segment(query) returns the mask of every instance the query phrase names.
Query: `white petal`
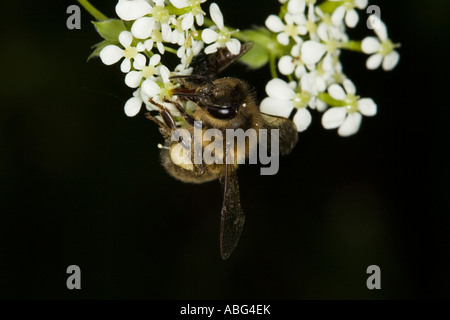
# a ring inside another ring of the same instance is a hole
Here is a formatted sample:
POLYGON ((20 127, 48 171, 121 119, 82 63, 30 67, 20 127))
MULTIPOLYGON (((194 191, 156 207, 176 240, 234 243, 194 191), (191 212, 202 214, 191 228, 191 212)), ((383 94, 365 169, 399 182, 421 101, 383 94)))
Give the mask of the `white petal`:
POLYGON ((117 15, 123 20, 129 21, 137 19, 145 15, 150 13, 152 8, 151 5, 144 0, 126 1, 128 0, 120 0, 115 8, 117 15))
POLYGON ((295 64, 293 62, 293 58, 290 56, 284 56, 279 60, 278 64, 278 68, 281 74, 282 73, 284 75, 288 75, 293 73, 295 68, 295 64))
POLYGON ((293 46, 291 50, 291 55, 294 57, 299 57, 300 55, 301 45, 299 44, 297 44, 293 46))
POLYGON ((326 42, 329 38, 328 34, 329 30, 329 27, 324 23, 320 23, 320 24, 317 29, 317 33, 320 39, 326 42))
POLYGON ((153 40, 151 39, 147 40, 144 43, 145 47, 147 51, 152 51, 153 47, 153 40))
POLYGON ((145 39, 150 37, 155 23, 155 21, 153 17, 144 17, 137 19, 133 24, 131 30, 132 35, 136 38, 139 39, 145 39))
POLYGON ((328 76, 327 78, 321 77, 316 77, 315 85, 318 92, 324 92, 326 91, 328 76))
POLYGON ((367 54, 371 54, 377 52, 379 49, 381 44, 380 43, 378 39, 374 37, 365 37, 361 43, 362 51, 367 54))
POLYGON ((344 90, 340 85, 336 84, 333 84, 328 87, 328 92, 331 96, 333 99, 341 101, 345 100, 346 96, 346 94, 344 90))
POLYGON ((298 132, 302 132, 308 128, 311 122, 312 118, 310 112, 306 109, 308 108, 300 108, 296 113, 292 121, 296 124, 298 132))
POLYGON ((291 101, 281 100, 275 99, 268 97, 266 97, 261 103, 260 107, 260 111, 267 114, 282 117, 288 118, 292 111, 294 107, 293 106, 293 102, 291 101))
POLYGON ((126 85, 132 88, 136 88, 139 87, 140 83, 140 82, 142 79, 142 72, 138 71, 131 71, 126 75, 125 80, 126 85))
POLYGON ((171 2, 175 7, 179 9, 187 7, 189 4, 187 0, 170 0, 170 4, 171 2))
POLYGON ((141 109, 142 101, 139 97, 133 97, 126 101, 124 108, 125 112, 125 113, 128 117, 132 117, 136 115, 140 110, 141 109))
POLYGON ((141 87, 142 93, 150 97, 154 97, 156 95, 160 93, 161 89, 154 81, 150 79, 146 79, 142 84, 141 87))
POLYGON ((214 43, 208 46, 204 49, 204 51, 206 54, 210 54, 216 52, 218 48, 218 46, 219 46, 217 42, 214 42, 214 43))
POLYGON ((388 38, 386 25, 381 20, 377 15, 373 14, 368 19, 368 23, 372 28, 377 35, 378 37, 381 41, 385 41, 388 38))
POLYGON ((363 98, 358 101, 358 108, 361 113, 365 116, 372 116, 376 115, 377 111, 377 106, 375 102, 372 99, 368 98, 363 98))
POLYGON ((327 107, 326 103, 319 99, 317 99, 316 102, 316 107, 317 111, 322 112, 324 112, 327 108, 327 107))
POLYGON ((202 26, 204 22, 204 17, 202 13, 200 13, 195 16, 197 24, 197 25, 202 26))
POLYGON ((366 8, 368 4, 368 0, 354 0, 354 3, 357 8, 362 9, 366 8))
POLYGON ((164 41, 168 42, 170 41, 171 33, 171 27, 167 24, 161 24, 161 32, 163 40, 164 41))
POLYGON ((342 25, 342 24, 346 11, 344 7, 345 6, 338 6, 340 7, 336 8, 331 17, 333 24, 337 26, 342 25))
POLYGON ((111 65, 119 61, 123 56, 123 49, 120 48, 115 45, 109 45, 102 49, 100 53, 100 57, 103 63, 107 65, 111 65))
POLYGON ((173 30, 172 31, 170 37, 170 42, 174 44, 176 43, 177 44, 180 46, 183 46, 185 41, 185 39, 183 34, 184 33, 179 31, 175 29, 173 30))
POLYGON ((357 24, 359 20, 359 18, 358 14, 354 8, 346 13, 345 20, 347 26, 351 28, 354 28, 357 24))
POLYGON ((362 116, 359 112, 355 112, 348 115, 344 122, 340 127, 338 130, 338 134, 345 137, 348 136, 355 134, 359 129, 361 124, 362 116))
POLYGON ((191 12, 183 18, 181 26, 183 30, 187 30, 191 28, 193 26, 194 22, 194 17, 191 12))
POLYGON ((131 45, 133 38, 132 33, 128 31, 122 31, 119 35, 119 41, 121 45, 125 48, 129 47, 131 45))
POLYGON ((207 28, 208 29, 204 29, 201 36, 203 41, 207 44, 209 44, 216 41, 218 38, 218 33, 211 29, 207 28))
POLYGON ((160 74, 162 78, 164 83, 165 83, 169 82, 170 75, 170 71, 169 70, 166 66, 162 65, 160 69, 160 74))
POLYGON ((346 78, 343 82, 343 86, 347 94, 351 94, 355 95, 356 93, 356 88, 354 84, 351 80, 347 79, 346 78))
POLYGON ((224 28, 223 16, 220 10, 220 9, 216 3, 212 3, 210 6, 210 15, 212 19, 217 26, 220 30, 224 28))
POLYGON ((277 16, 272 14, 266 19, 265 24, 266 26, 270 31, 278 33, 284 30, 285 26, 281 19, 277 16))
POLYGON ((277 41, 281 44, 287 46, 289 43, 289 36, 284 32, 282 32, 277 35, 277 41))
POLYGON ((229 51, 234 55, 238 55, 240 52, 241 48, 241 44, 239 40, 235 39, 230 39, 230 40, 226 42, 226 46, 229 51))
POLYGON ((400 56, 398 52, 394 51, 392 52, 386 56, 384 58, 382 66, 385 71, 389 71, 391 70, 397 65, 400 58, 400 56))
POLYGON ((146 63, 146 59, 144 55, 142 54, 137 54, 134 58, 133 67, 138 70, 142 70, 145 67, 146 63))
POLYGON ((323 64, 322 65, 323 69, 325 72, 329 72, 333 70, 333 59, 332 55, 328 53, 329 54, 326 54, 323 60, 323 64))
POLYGON ((315 41, 308 40, 302 45, 301 54, 303 62, 308 65, 309 64, 314 64, 318 62, 326 52, 326 48, 325 45, 315 41))
POLYGON ((142 52, 146 50, 145 44, 141 42, 139 42, 136 46, 136 48, 138 52, 142 52))
POLYGON ((149 65, 156 66, 161 60, 161 56, 158 54, 154 54, 150 59, 149 65))
POLYGON ((164 54, 165 50, 164 46, 162 42, 157 42, 157 47, 158 51, 162 54, 164 54))
POLYGON ((301 78, 306 72, 306 70, 305 66, 301 65, 299 65, 295 70, 295 75, 297 78, 301 78))
POLYGON ((287 7, 289 13, 294 14, 300 14, 304 13, 305 9, 305 1, 303 0, 290 0, 287 7))
POLYGON ((125 73, 128 73, 130 71, 131 67, 131 63, 130 59, 124 59, 121 64, 120 67, 121 71, 125 73))
POLYGON ((382 55, 377 53, 369 57, 366 62, 366 66, 369 70, 373 70, 378 68, 381 64, 383 59, 382 55))
POLYGON ((302 91, 306 91, 310 93, 313 93, 314 89, 315 78, 315 74, 311 73, 307 73, 303 75, 300 80, 301 89, 302 91))
POLYGON ((282 80, 277 78, 270 80, 267 84, 265 88, 267 95, 272 98, 280 100, 291 100, 295 97, 295 93, 293 89, 289 86, 289 84, 282 80))
POLYGON ((333 129, 339 127, 344 121, 346 117, 347 113, 346 108, 344 107, 334 107, 329 109, 323 114, 322 119, 322 124, 325 129, 333 129))

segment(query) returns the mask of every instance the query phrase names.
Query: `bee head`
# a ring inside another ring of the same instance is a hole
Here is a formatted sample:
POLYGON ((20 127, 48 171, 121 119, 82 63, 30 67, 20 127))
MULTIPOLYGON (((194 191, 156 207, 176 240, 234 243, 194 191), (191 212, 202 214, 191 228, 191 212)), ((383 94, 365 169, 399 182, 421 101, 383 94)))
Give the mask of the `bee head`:
POLYGON ((239 111, 240 107, 246 98, 248 90, 246 84, 240 80, 235 78, 220 78, 213 82, 207 83, 197 89, 198 98, 195 102, 212 116, 218 119, 226 120, 234 118, 239 111))

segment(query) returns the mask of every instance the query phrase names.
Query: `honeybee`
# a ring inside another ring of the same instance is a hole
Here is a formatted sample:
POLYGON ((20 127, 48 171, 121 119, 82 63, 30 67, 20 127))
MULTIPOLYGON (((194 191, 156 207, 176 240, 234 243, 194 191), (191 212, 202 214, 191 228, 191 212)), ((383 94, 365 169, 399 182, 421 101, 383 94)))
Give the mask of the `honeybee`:
POLYGON ((219 180, 221 184, 223 193, 223 200, 221 212, 220 235, 220 251, 222 259, 227 260, 237 245, 244 224, 245 216, 241 207, 237 171, 238 163, 242 163, 243 158, 247 158, 258 146, 254 143, 249 143, 250 138, 243 143, 235 145, 228 141, 225 130, 230 129, 253 129, 258 137, 261 129, 279 129, 279 150, 281 154, 288 154, 296 144, 298 137, 296 125, 289 119, 271 116, 261 113, 256 102, 254 91, 247 83, 239 79, 230 77, 216 78, 220 72, 236 61, 252 47, 252 43, 243 43, 239 55, 234 55, 226 48, 221 48, 215 53, 207 55, 203 54, 196 57, 193 62, 194 69, 191 76, 181 76, 181 86, 173 90, 173 95, 178 97, 184 103, 194 103, 195 111, 188 113, 179 102, 170 101, 180 113, 184 119, 184 125, 178 126, 171 113, 164 105, 151 99, 150 102, 158 107, 162 118, 158 119, 147 113, 147 117, 158 124, 165 141, 160 153, 162 165, 171 176, 181 181, 189 183, 202 183, 214 180, 219 180), (199 163, 194 161, 199 152, 204 152, 213 142, 203 138, 199 148, 195 149, 193 136, 199 131, 203 136, 208 129, 218 130, 221 134, 213 141, 224 147, 215 150, 214 155, 219 161, 212 163, 207 163, 203 160, 199 163), (183 149, 198 150, 180 156, 180 150, 174 147, 181 145, 183 149), (182 128, 185 134, 180 134, 182 128))

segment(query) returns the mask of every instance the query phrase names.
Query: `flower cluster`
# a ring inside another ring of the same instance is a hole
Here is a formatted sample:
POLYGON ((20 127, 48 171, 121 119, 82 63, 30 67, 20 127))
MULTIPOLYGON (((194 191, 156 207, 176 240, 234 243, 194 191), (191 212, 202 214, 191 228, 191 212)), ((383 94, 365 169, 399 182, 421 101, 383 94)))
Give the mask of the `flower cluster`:
POLYGON ((287 81, 282 80, 275 74, 266 86, 267 97, 261 102, 261 112, 284 117, 292 116, 299 132, 307 129, 312 119, 311 108, 323 113, 322 124, 325 129, 337 129, 340 136, 349 136, 358 132, 363 116, 374 116, 377 112, 377 106, 372 99, 357 97, 355 85, 345 76, 340 60, 341 49, 361 51, 370 55, 366 64, 368 69, 377 69, 381 64, 384 70, 392 70, 398 62, 399 54, 394 50, 397 46, 388 38, 385 24, 375 15, 369 16, 368 23, 379 37, 366 37, 362 42, 350 41, 346 29, 355 27, 360 19, 356 9, 366 9, 368 0, 329 0, 317 5, 315 0, 279 0, 283 5, 279 15, 270 15, 265 22, 266 26, 275 36, 280 46, 277 53, 277 69, 280 74, 286 77, 287 81))
POLYGON ((240 54, 241 41, 253 41, 254 48, 240 59, 254 69, 269 62, 272 78, 266 85, 267 97, 262 100, 260 107, 261 112, 282 117, 292 117, 299 132, 306 130, 312 121, 312 109, 322 114, 322 126, 327 129, 337 129, 340 136, 350 136, 359 130, 363 116, 375 116, 378 107, 372 99, 358 97, 354 83, 344 74, 340 58, 341 50, 354 50, 369 55, 365 66, 370 70, 381 67, 386 71, 392 70, 399 62, 399 54, 395 49, 400 46, 389 39, 386 26, 377 15, 368 16, 367 25, 377 36, 368 36, 361 41, 351 40, 346 29, 356 27, 361 19, 357 10, 365 10, 369 0, 279 0, 281 7, 279 14, 266 17, 265 27, 237 32, 224 24, 223 17, 218 5, 213 2, 209 7, 210 20, 206 20, 202 6, 207 0, 119 0, 115 10, 121 20, 111 20, 96 23, 97 30, 106 39, 95 50, 105 64, 110 65, 121 61, 120 68, 125 74, 125 84, 135 90, 132 97, 125 103, 125 113, 129 116, 137 115, 144 103, 148 110, 158 110, 150 101, 165 105, 177 118, 178 112, 168 101, 175 100, 171 93, 178 85, 176 76, 192 74, 191 61, 201 52, 210 54, 225 46, 232 54, 240 54), (165 64, 167 53, 176 55, 178 64, 171 68, 165 64), (208 29, 202 26, 208 24, 208 29))
MULTIPOLYGON (((117 14, 123 23, 116 42, 104 46, 98 54, 105 65, 111 65, 121 61, 120 68, 122 72, 126 73, 125 82, 128 87, 136 89, 132 97, 125 104, 125 114, 131 117, 136 115, 145 103, 147 110, 158 110, 149 100, 156 101, 167 106, 174 116, 179 115, 178 111, 169 103, 163 103, 172 99, 171 91, 177 86, 177 81, 172 81, 171 76, 188 75, 193 71, 189 66, 193 59, 197 55, 204 49, 205 53, 213 53, 221 47, 227 47, 232 53, 239 54, 241 43, 232 37, 234 30, 229 30, 224 24, 222 14, 217 4, 211 3, 209 12, 214 24, 211 28, 197 29, 204 24, 206 14, 200 6, 207 0, 119 0, 115 8, 117 14), (173 69, 163 62, 167 52, 176 56, 179 63, 173 69)), ((98 24, 97 29, 102 33, 98 24)))

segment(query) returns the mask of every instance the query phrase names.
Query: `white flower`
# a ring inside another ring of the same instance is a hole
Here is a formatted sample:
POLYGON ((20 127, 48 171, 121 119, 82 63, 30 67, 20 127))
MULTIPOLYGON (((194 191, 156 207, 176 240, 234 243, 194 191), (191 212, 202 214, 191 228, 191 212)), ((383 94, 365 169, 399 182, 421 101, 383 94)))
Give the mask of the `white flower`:
POLYGON ((142 68, 146 64, 146 59, 144 55, 140 53, 145 50, 145 46, 141 43, 136 46, 138 47, 132 47, 131 44, 133 39, 132 34, 128 31, 122 31, 119 36, 119 42, 125 48, 122 49, 115 45, 109 45, 102 49, 100 53, 100 57, 103 63, 107 65, 111 65, 119 61, 123 57, 125 57, 120 67, 122 72, 126 73, 130 71, 131 67, 131 60, 134 60, 133 65, 136 69, 142 68))
POLYGON ((362 42, 362 51, 367 54, 373 54, 368 59, 366 63, 367 68, 371 70, 376 69, 381 65, 385 71, 390 71, 396 66, 399 60, 400 56, 398 52, 394 50, 396 48, 400 46, 398 44, 394 44, 388 37, 386 25, 375 15, 369 16, 369 23, 373 28, 378 37, 378 39, 374 37, 366 37, 362 42))
POLYGON ((218 32, 217 32, 211 28, 204 29, 202 33, 202 39, 205 43, 210 45, 205 48, 205 53, 208 54, 215 52, 220 48, 226 46, 229 51, 235 55, 240 54, 241 44, 238 39, 232 39, 230 35, 234 32, 228 30, 224 25, 223 16, 217 4, 213 3, 210 6, 210 15, 212 19, 218 28, 218 32))
POLYGON ((124 107, 125 114, 129 117, 133 117, 134 116, 140 111, 143 101, 142 97, 141 99, 140 89, 139 89, 134 92, 133 93, 133 97, 127 100, 124 107))
MULTIPOLYGON (((146 106, 146 109, 150 111, 154 110, 159 111, 159 108, 150 103, 149 98, 150 100, 150 96, 146 95, 141 88, 138 88, 137 90, 133 92, 133 97, 132 97, 126 101, 124 108, 125 114, 129 117, 133 117, 138 114, 141 109, 143 102, 146 106)), ((153 97, 151 98, 155 98, 157 97, 153 97)))
MULTIPOLYGON (((337 26, 342 25, 345 16, 345 22, 348 27, 352 28, 356 26, 359 20, 358 14, 354 8, 362 9, 367 8, 368 0, 345 0, 345 2, 340 6, 336 8, 331 17, 333 22, 337 26)), ((340 0, 329 0, 335 2, 340 0)))
POLYGON ((148 51, 151 51, 154 43, 156 43, 157 48, 160 53, 164 55, 165 49, 163 42, 163 41, 167 41, 170 37, 170 27, 169 27, 168 31, 165 27, 163 30, 163 34, 160 30, 153 30, 151 36, 152 37, 144 42, 145 46, 148 51), (168 32, 164 33, 164 30, 168 32))
POLYGON ((171 29, 169 25, 171 17, 168 10, 164 5, 164 0, 154 0, 155 6, 151 7, 149 14, 151 14, 151 17, 145 16, 141 17, 136 20, 132 25, 131 32, 135 38, 142 39, 147 39, 152 35, 153 29, 161 30, 164 40, 168 41, 171 29))
POLYGON ((305 10, 306 0, 290 0, 287 6, 288 13, 295 15, 300 14, 304 14, 305 10))
POLYGON ((123 20, 128 21, 135 20, 148 14, 151 12, 152 7, 147 1, 143 0, 119 0, 118 4, 117 4, 115 9, 118 16, 123 20))
POLYGON ((203 47, 203 42, 201 41, 195 41, 192 36, 189 36, 184 43, 177 51, 177 56, 181 59, 181 63, 187 66, 192 62, 194 56, 195 56, 200 53, 200 52, 203 47))
POLYGON ((305 25, 298 25, 298 21, 294 21, 296 17, 301 17, 298 16, 287 14, 284 17, 286 24, 277 16, 272 14, 266 19, 265 24, 268 29, 273 32, 278 33, 277 40, 280 44, 285 45, 289 45, 289 38, 293 38, 296 43, 300 43, 303 41, 300 35, 307 35, 307 29, 305 25))
POLYGON ((162 65, 157 69, 160 75, 159 79, 155 80, 151 78, 147 78, 141 85, 141 90, 143 94, 153 99, 163 101, 162 97, 171 97, 171 91, 176 87, 170 80, 170 71, 166 66, 162 65), (161 81, 158 80, 163 80, 161 81))
POLYGON ((158 54, 154 54, 150 59, 148 65, 141 68, 135 68, 139 71, 131 71, 127 74, 125 78, 125 82, 128 86, 132 88, 136 88, 140 86, 141 81, 144 77, 144 79, 152 78, 156 71, 156 67, 159 63, 162 57, 158 54))
POLYGON ((344 90, 340 85, 334 84, 328 88, 328 92, 333 99, 344 102, 345 106, 341 107, 335 107, 331 108, 325 112, 322 118, 322 124, 324 128, 329 129, 339 128, 337 133, 341 136, 349 136, 355 134, 359 129, 362 119, 362 115, 367 116, 374 116, 377 112, 377 106, 372 99, 368 98, 359 99, 359 97, 355 95, 356 89, 353 83, 349 79, 343 81, 344 90))
POLYGON ((202 26, 204 22, 204 18, 205 12, 201 8, 202 3, 206 2, 206 0, 170 0, 173 6, 179 9, 189 7, 190 11, 187 13, 181 16, 182 20, 182 26, 183 30, 187 30, 192 28, 194 23, 194 16, 198 26, 202 26))
POLYGON ((326 49, 325 45, 319 42, 311 40, 307 40, 302 46, 301 51, 302 58, 305 63, 310 64, 315 64, 320 61, 320 60, 325 53, 326 49))
MULTIPOLYGON (((306 66, 301 57, 301 44, 297 44, 292 47, 291 51, 291 55, 286 55, 280 58, 278 64, 278 68, 281 74, 285 75, 289 75, 294 73, 297 79, 299 79, 307 72, 306 66)), ((307 68, 311 70, 315 66, 311 65, 307 68)))
POLYGON ((339 55, 339 42, 331 36, 329 30, 326 28, 318 28, 317 32, 319 37, 322 42, 311 40, 306 41, 302 46, 301 51, 302 59, 307 65, 314 64, 318 62, 324 57, 322 62, 324 70, 328 71, 332 70, 333 66, 333 59, 335 55, 339 55))
POLYGON ((307 108, 307 107, 311 102, 313 97, 308 90, 309 89, 307 81, 302 81, 302 92, 297 92, 287 83, 280 79, 276 78, 269 81, 266 86, 266 93, 269 95, 261 102, 260 109, 261 112, 276 116, 288 118, 294 109, 297 109, 293 120, 296 125, 299 132, 306 130, 309 126, 311 122, 311 115, 307 108))

